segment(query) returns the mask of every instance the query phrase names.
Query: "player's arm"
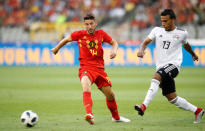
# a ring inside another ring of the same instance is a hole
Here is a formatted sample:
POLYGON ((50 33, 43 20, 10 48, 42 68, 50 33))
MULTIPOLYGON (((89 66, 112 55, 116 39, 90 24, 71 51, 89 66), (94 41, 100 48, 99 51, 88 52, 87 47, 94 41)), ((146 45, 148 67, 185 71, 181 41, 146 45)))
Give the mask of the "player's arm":
POLYGON ((112 50, 110 55, 110 59, 112 59, 116 57, 118 46, 118 42, 116 40, 112 39, 110 43, 109 41, 109 44, 112 45, 112 50))
POLYGON ((73 41, 72 40, 70 35, 69 37, 67 37, 61 40, 56 47, 54 47, 51 51, 54 53, 52 54, 57 54, 60 49, 61 48, 69 42, 73 41))
POLYGON ((185 50, 191 54, 194 61, 196 61, 194 60, 198 61, 198 57, 192 49, 191 45, 187 42, 188 43, 184 43, 183 41, 183 46, 185 50))
POLYGON ((147 46, 152 40, 153 39, 147 38, 146 38, 141 45, 139 50, 137 54, 138 57, 143 58, 143 57, 145 54, 145 50, 147 46))

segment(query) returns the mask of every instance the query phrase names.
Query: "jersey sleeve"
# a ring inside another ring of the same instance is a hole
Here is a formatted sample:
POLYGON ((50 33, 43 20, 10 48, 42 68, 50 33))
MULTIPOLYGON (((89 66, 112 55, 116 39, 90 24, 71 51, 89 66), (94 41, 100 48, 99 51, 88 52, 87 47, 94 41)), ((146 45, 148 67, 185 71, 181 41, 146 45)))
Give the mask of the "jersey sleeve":
POLYGON ((105 32, 102 30, 103 38, 103 42, 108 42, 109 44, 112 40, 111 36, 110 36, 105 32))
POLYGON ((79 37, 80 37, 81 33, 80 31, 73 31, 75 32, 71 33, 71 39, 74 41, 78 41, 79 37))
POLYGON ((157 31, 158 27, 154 27, 156 28, 153 28, 148 36, 148 38, 151 38, 149 39, 154 40, 156 36, 155 33, 156 35, 156 29, 157 31))
POLYGON ((188 32, 185 30, 184 36, 182 42, 182 43, 187 44, 188 40, 187 42, 188 34, 188 32))

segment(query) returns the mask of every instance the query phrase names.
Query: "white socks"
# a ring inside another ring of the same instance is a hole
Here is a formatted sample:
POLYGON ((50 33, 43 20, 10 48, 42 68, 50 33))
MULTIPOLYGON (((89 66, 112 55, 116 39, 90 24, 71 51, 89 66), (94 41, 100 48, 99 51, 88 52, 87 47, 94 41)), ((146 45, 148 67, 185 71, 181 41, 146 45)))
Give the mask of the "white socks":
MULTIPOLYGON (((153 80, 152 78, 150 87, 149 89, 144 100, 143 104, 144 104, 147 108, 149 104, 153 99, 157 93, 159 86, 160 82, 158 80, 154 79, 153 80)), ((192 111, 194 114, 197 109, 197 107, 193 105, 183 98, 182 98, 178 96, 176 98, 170 101, 170 103, 171 103, 182 109, 192 111)))
POLYGON ((160 82, 158 80, 154 79, 153 79, 151 80, 151 84, 146 96, 144 101, 143 103, 147 108, 149 104, 157 93, 159 86, 160 82))
POLYGON ((193 105, 183 98, 182 98, 178 96, 176 98, 170 101, 170 103, 171 103, 177 106, 178 107, 183 109, 186 110, 192 111, 194 114, 197 109, 197 107, 193 105))

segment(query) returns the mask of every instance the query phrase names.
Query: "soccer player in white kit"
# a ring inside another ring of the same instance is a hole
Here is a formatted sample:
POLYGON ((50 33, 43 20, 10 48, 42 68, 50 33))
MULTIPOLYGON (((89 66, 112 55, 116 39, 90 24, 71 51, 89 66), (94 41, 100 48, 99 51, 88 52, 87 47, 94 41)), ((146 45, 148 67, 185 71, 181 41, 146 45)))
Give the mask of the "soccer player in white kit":
POLYGON ((148 44, 153 40, 155 40, 157 53, 156 62, 156 70, 157 70, 153 77, 151 81, 151 84, 143 103, 140 105, 135 105, 135 109, 137 110, 139 115, 143 116, 146 109, 158 91, 159 85, 162 90, 162 94, 167 98, 170 103, 176 105, 176 106, 185 110, 189 110, 195 114, 195 118, 194 123, 200 123, 203 115, 204 114, 204 110, 188 102, 188 101, 181 97, 176 95, 175 83, 174 79, 177 75, 179 72, 180 67, 182 62, 182 44, 186 51, 187 51, 191 54, 194 61, 197 60, 198 62, 198 57, 193 51, 190 45, 187 41, 187 37, 188 35, 187 31, 180 29, 175 26, 175 22, 176 16, 172 9, 165 9, 161 14, 161 22, 163 27, 157 27, 153 28, 151 32, 142 44, 138 53, 137 54, 138 57, 143 58, 145 52, 144 52, 148 44))

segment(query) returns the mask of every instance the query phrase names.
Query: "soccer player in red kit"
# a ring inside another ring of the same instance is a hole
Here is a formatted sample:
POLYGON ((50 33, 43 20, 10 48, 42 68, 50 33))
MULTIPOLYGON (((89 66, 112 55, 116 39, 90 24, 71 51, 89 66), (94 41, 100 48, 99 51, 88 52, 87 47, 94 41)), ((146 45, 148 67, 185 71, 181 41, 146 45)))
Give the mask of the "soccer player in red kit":
POLYGON ((92 110, 92 106, 93 104, 91 96, 91 86, 94 82, 95 83, 100 91, 106 96, 106 100, 107 106, 110 111, 112 115, 112 121, 117 122, 130 122, 130 120, 119 115, 117 106, 113 91, 111 87, 112 87, 112 85, 107 75, 104 70, 104 65, 103 52, 102 43, 105 42, 109 43, 113 47, 110 55, 110 59, 116 58, 115 57, 117 52, 118 46, 118 45, 117 41, 113 39, 106 33, 102 30, 96 30, 97 23, 94 16, 91 14, 89 14, 84 17, 84 23, 86 30, 75 31, 69 36, 60 41, 56 47, 52 49, 53 54, 57 54, 57 53, 61 47, 63 47, 67 43, 73 41, 78 41, 79 53, 79 59, 80 63, 79 74, 80 81, 83 89, 83 102, 86 112, 85 120, 89 122, 90 124, 94 124, 94 116, 92 110))

